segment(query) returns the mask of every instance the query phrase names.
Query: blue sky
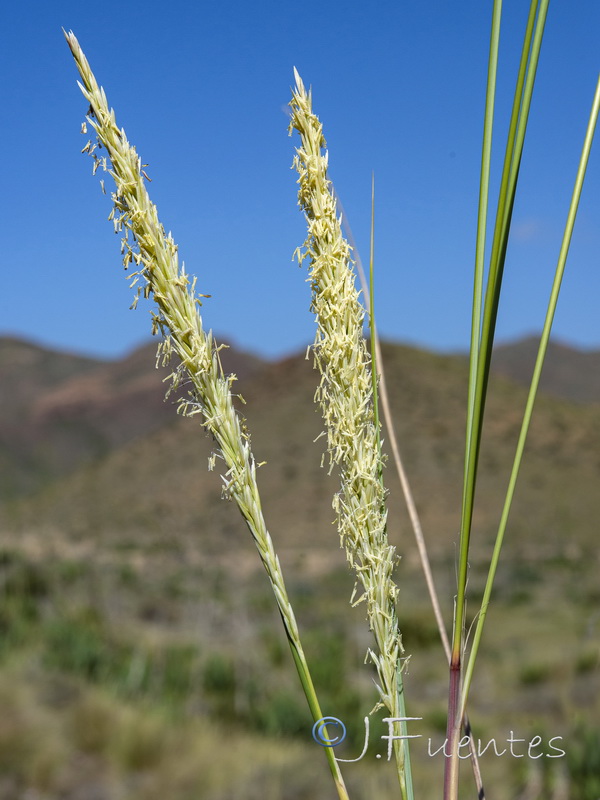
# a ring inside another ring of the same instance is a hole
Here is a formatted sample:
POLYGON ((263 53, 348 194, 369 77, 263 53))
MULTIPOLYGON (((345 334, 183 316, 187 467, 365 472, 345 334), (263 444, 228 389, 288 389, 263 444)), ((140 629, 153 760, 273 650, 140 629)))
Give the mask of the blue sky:
MULTIPOLYGON (((376 307, 381 335, 438 350, 467 350, 480 144, 492 0, 357 3, 347 2, 168 2, 87 3, 59 1, 3 4, 0 56, 2 112, 1 209, 3 240, 0 333, 26 337, 47 345, 100 356, 119 356, 149 338, 149 305, 129 311, 132 294, 122 273, 118 240, 106 219, 111 206, 91 172, 91 160, 79 152, 87 140, 79 132, 87 106, 76 85, 77 73, 60 28, 73 29, 131 142, 149 165, 150 190, 165 228, 172 231, 189 272, 198 276, 198 291, 212 295, 202 308, 206 326, 247 349, 272 357, 294 353, 314 338, 307 277, 290 258, 305 236, 291 164, 296 140, 288 138, 286 112, 295 65, 313 92, 315 110, 323 121, 330 152, 331 173, 364 258, 368 252, 371 172, 376 180, 376 307)), ((502 341, 540 330, 600 62, 597 40, 600 7, 596 0, 552 0, 522 167, 522 192, 516 206, 498 334, 502 341)), ((600 347, 598 308, 600 297, 600 147, 595 144, 555 324, 556 338, 583 347, 600 347)), ((505 130, 528 4, 514 0, 504 3, 497 110, 497 149, 505 130)))

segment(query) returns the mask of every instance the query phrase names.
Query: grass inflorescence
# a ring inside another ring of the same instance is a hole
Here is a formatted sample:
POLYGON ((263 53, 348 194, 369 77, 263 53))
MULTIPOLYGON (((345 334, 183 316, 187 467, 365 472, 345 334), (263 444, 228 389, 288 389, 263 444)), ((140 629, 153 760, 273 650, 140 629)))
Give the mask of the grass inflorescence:
MULTIPOLYGON (((376 422, 371 360, 363 331, 364 311, 356 286, 349 245, 343 235, 332 186, 327 174, 328 159, 322 125, 312 109, 312 98, 296 71, 296 86, 293 93, 290 131, 296 130, 302 139, 294 163, 299 175, 299 204, 304 211, 308 226, 308 235, 303 248, 297 251, 299 264, 309 259, 313 309, 318 323, 313 352, 321 380, 316 394, 325 422, 331 468, 339 467, 341 490, 333 497, 339 533, 349 563, 356 573, 360 594, 355 604, 365 601, 369 624, 375 638, 376 650, 370 649, 368 654, 378 673, 380 702, 394 718, 401 719, 402 698, 401 659, 403 649, 396 611, 398 589, 392 577, 397 560, 394 546, 390 545, 387 536, 387 518, 379 426, 376 422)), ((405 747, 396 741, 399 773, 403 796, 407 793, 405 747)))
MULTIPOLYGON (((160 331, 165 337, 159 348, 159 356, 168 361, 174 354, 180 362, 172 375, 172 388, 177 388, 184 379, 189 389, 188 399, 179 406, 185 415, 200 415, 205 429, 213 436, 218 448, 215 455, 224 461, 226 469, 222 477, 225 495, 235 501, 252 535, 273 590, 300 679, 315 721, 323 716, 318 702, 302 646, 294 612, 288 597, 279 561, 264 519, 256 477, 256 465, 250 446, 249 436, 235 409, 230 379, 224 375, 212 334, 204 331, 199 311, 200 299, 195 290, 196 280, 190 280, 178 258, 178 249, 170 233, 166 233, 146 189, 147 176, 135 148, 130 145, 123 130, 118 128, 113 110, 109 108, 104 90, 100 88, 74 34, 70 32, 65 35, 83 81, 80 87, 89 105, 88 121, 96 132, 97 143, 88 142, 84 149, 94 158, 94 173, 99 166, 108 171, 117 186, 112 194, 113 210, 110 216, 117 232, 123 232, 122 249, 124 266, 136 265, 138 269, 133 275, 133 284, 141 283, 137 293, 154 299, 158 309, 154 317, 154 332, 160 331), (99 144, 105 149, 109 159, 96 155, 99 144)), ((339 768, 329 748, 324 748, 341 799, 347 796, 339 768)))

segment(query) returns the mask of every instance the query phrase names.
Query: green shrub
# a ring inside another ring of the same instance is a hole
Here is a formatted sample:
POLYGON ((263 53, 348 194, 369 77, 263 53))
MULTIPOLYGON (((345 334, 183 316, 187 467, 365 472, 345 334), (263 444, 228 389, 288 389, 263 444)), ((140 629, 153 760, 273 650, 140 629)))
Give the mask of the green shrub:
POLYGON ((163 654, 162 692, 167 698, 183 701, 187 698, 191 691, 196 677, 199 677, 197 665, 198 661, 198 648, 193 645, 173 645, 168 647, 163 654))
POLYGON ((293 695, 283 690, 275 693, 260 710, 256 722, 258 728, 267 734, 277 736, 281 735, 288 736, 300 735, 309 736, 312 726, 311 716, 305 705, 293 695))
POLYGON ((519 676, 520 680, 523 685, 534 685, 542 683, 548 680, 551 675, 551 667, 544 663, 535 662, 525 665, 520 671, 519 676))
POLYGON ((0 656, 5 655, 13 648, 20 646, 26 642, 34 624, 38 622, 40 617, 40 607, 50 594, 51 584, 46 570, 41 566, 28 560, 19 553, 9 550, 1 550, 0 558, 0 656))
POLYGON ((571 783, 571 788, 570 800, 597 800, 600 796, 600 726, 591 727, 580 725, 570 740, 570 746, 567 751, 567 765, 571 783))
POLYGON ((591 672, 599 668, 600 666, 600 652, 597 647, 591 649, 587 649, 580 653, 576 661, 575 668, 577 673, 581 674, 591 672))
POLYGON ((44 662, 48 667, 76 674, 86 680, 96 683, 110 681, 121 683, 127 673, 131 658, 132 648, 115 640, 95 609, 86 608, 72 615, 56 618, 47 623, 44 629, 44 662))

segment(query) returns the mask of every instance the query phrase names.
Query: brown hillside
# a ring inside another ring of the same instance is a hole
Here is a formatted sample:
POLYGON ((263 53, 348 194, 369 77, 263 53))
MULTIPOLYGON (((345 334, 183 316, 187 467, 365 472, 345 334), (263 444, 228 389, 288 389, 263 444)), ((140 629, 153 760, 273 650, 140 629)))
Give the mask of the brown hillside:
MULTIPOLYGON (((213 445, 194 419, 177 419, 171 407, 173 423, 139 437, 49 488, 16 509, 15 527, 34 536, 40 529, 60 531, 60 542, 87 542, 94 547, 153 547, 196 559, 233 559, 242 569, 246 552, 254 560, 251 542, 233 505, 220 501, 219 465, 212 475, 205 470, 213 445)), ((315 442, 322 425, 312 402, 317 378, 311 363, 300 356, 266 366, 239 384, 247 404, 242 409, 247 418, 257 460, 267 462, 258 473, 267 521, 280 551, 301 554, 311 550, 313 559, 341 558, 329 504, 338 480, 319 467, 325 439, 315 442)), ((579 406, 544 395, 538 402, 509 528, 508 547, 515 557, 596 556, 596 521, 600 512, 600 498, 596 491, 600 470, 600 409, 596 406, 579 406)), ((457 538, 463 448, 464 404, 467 365, 464 357, 439 356, 396 345, 386 345, 384 354, 394 415, 405 462, 434 555, 450 565, 447 579, 453 579, 452 561, 457 538)), ((525 400, 525 391, 501 376, 493 381, 483 442, 474 535, 474 558, 489 548, 497 523, 525 400)), ((385 478, 390 492, 390 536, 409 560, 414 559, 414 548, 401 493, 390 467, 385 478)))
MULTIPOLYGON (((545 393, 579 403, 600 403, 600 351, 587 351, 579 350, 559 342, 550 341, 540 383, 540 390, 545 393)), ((497 372, 511 378, 520 384, 528 386, 532 375, 540 337, 533 336, 515 342, 497 347, 494 352, 493 369, 497 372)))
MULTIPOLYGON (((70 474, 82 465, 104 456, 138 437, 146 435, 174 422, 173 398, 165 403, 166 377, 170 370, 155 367, 156 343, 151 343, 135 350, 123 359, 111 361, 84 358, 56 352, 12 339, 0 340, 0 375, 2 390, 0 397, 0 453, 8 478, 3 485, 0 496, 8 497, 32 491, 63 475, 70 474)), ((227 371, 236 373, 243 379, 263 363, 256 357, 230 348, 222 350, 222 360, 227 371)))

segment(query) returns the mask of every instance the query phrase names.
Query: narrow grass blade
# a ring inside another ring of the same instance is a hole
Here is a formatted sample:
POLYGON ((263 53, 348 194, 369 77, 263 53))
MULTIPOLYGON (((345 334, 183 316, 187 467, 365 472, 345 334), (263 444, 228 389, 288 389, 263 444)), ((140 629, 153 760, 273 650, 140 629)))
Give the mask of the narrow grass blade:
POLYGON ((466 581, 474 483, 471 466, 475 453, 474 436, 476 413, 476 379, 478 372, 485 246, 493 122, 501 12, 501 0, 495 0, 493 13, 484 123, 478 216, 474 283, 467 416, 467 438, 465 450, 465 465, 459 563, 458 596, 456 606, 451 659, 456 664, 460 661, 464 608, 464 589, 466 581))
POLYGON ((600 106, 600 77, 596 89, 579 164, 552 288, 531 383, 511 473, 493 553, 466 671, 461 700, 461 710, 465 708, 470 687, 476 658, 478 653, 499 559, 521 462, 551 331, 554 316, 571 240, 578 207, 589 158, 600 106))
MULTIPOLYGON (((478 242, 476 250, 476 269, 467 420, 467 438, 461 531, 467 537, 470 531, 474 498, 479 449, 496 318, 512 211, 516 190, 519 169, 548 4, 548 0, 542 0, 538 11, 538 0, 532 0, 524 41, 507 140, 495 225, 483 317, 480 299, 481 282, 479 276, 483 270, 484 234, 481 217, 478 223, 478 242)), ((466 557, 460 560, 463 567, 459 581, 459 595, 461 585, 466 584, 466 557)), ((482 179, 482 186, 487 186, 489 181, 482 179)), ((490 154, 481 162, 486 164, 490 154)))
MULTIPOLYGON (((465 451, 465 463, 458 587, 452 657, 460 671, 469 547, 479 453, 492 349, 504 264, 520 164, 548 5, 548 0, 532 0, 525 33, 505 152, 484 306, 482 315, 480 292, 484 245, 484 216, 479 216, 476 255, 476 261, 467 418, 467 441, 465 451)), ((490 153, 486 149, 488 113, 484 129, 484 157, 482 161, 482 173, 488 170, 490 153)), ((450 783, 457 781, 458 759, 453 755, 448 771, 452 773, 450 783)), ((460 685, 460 679, 454 675, 451 681, 454 704, 460 685)), ((459 720, 455 719, 453 734, 448 736, 457 744, 459 733, 459 720)), ((499 23, 500 9, 495 4, 492 28, 492 42, 497 18, 499 23)), ((491 49, 490 65, 498 58, 491 49)), ((482 178, 482 187, 487 187, 487 179, 482 178)), ((493 85, 490 80, 488 87, 488 93, 493 85)))
POLYGON ((468 393, 466 442, 459 554, 458 583, 449 671, 449 681, 447 717, 447 738, 450 744, 450 758, 446 759, 444 775, 444 800, 458 800, 458 773, 459 769, 458 750, 462 719, 458 714, 461 672, 461 662, 472 510, 475 488, 475 472, 472 468, 477 450, 473 435, 476 428, 477 402, 477 376, 479 372, 480 334, 484 263, 494 110, 502 2, 494 0, 492 17, 484 123, 476 245, 468 393))
MULTIPOLYGON (((476 378, 475 396, 469 469, 469 476, 474 488, 476 476, 493 343, 503 273, 511 221, 523 148, 548 7, 548 0, 532 0, 523 46, 508 135, 499 195, 484 308, 476 378)), ((470 512, 472 512, 473 497, 471 497, 470 512)))

